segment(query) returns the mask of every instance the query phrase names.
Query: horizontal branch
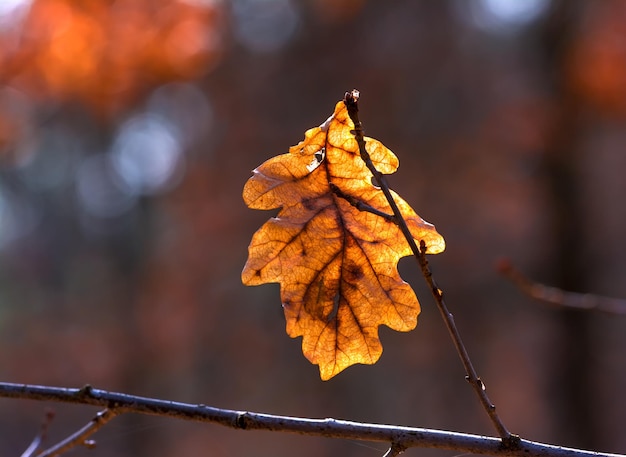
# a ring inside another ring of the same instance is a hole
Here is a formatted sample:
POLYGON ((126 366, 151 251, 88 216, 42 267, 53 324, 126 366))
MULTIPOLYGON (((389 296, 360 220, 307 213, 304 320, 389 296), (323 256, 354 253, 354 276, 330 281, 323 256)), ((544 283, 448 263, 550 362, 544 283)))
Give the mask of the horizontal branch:
POLYGON ((587 451, 539 443, 521 439, 516 441, 516 447, 504 446, 500 438, 421 428, 364 423, 332 419, 312 419, 215 408, 201 404, 197 405, 110 392, 93 388, 88 385, 82 388, 66 388, 6 383, 0 383, 0 397, 61 402, 96 406, 106 408, 115 414, 132 413, 161 416, 193 421, 213 423, 241 430, 264 430, 334 438, 391 443, 397 449, 415 447, 447 449, 460 452, 501 456, 540 457, 626 457, 622 455, 587 451))

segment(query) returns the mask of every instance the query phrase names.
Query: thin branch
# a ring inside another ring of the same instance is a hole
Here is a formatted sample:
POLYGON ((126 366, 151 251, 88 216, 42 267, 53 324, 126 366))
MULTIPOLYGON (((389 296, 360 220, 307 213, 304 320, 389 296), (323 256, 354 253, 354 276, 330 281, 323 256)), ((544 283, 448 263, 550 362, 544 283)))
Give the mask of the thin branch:
POLYGON ((384 457, 396 457, 402 453, 406 450, 406 447, 397 443, 393 443, 391 446, 383 456, 384 457))
POLYGON ((443 292, 437 286, 432 276, 426 257, 426 250, 424 242, 420 242, 419 249, 394 199, 384 175, 376 169, 366 149, 363 128, 358 116, 358 105, 359 93, 356 89, 345 94, 344 100, 350 117, 355 127, 354 133, 362 158, 373 175, 384 194, 393 212, 396 223, 405 237, 419 265, 434 298, 467 374, 466 378, 474 390, 502 440, 504 445, 514 447, 519 437, 510 433, 501 420, 496 412, 496 408, 487 395, 484 383, 478 376, 475 370, 455 324, 453 316, 448 309, 443 298, 443 292))
POLYGON ((532 298, 543 302, 562 307, 573 308, 585 310, 594 310, 606 313, 613 314, 626 315, 626 300, 596 295, 571 292, 557 288, 544 285, 529 278, 516 268, 507 260, 501 260, 498 265, 498 270, 524 293, 532 298))
POLYGON ((105 391, 87 386, 80 388, 65 388, 7 383, 0 383, 0 397, 50 401, 97 406, 113 410, 115 414, 132 413, 169 417, 192 421, 213 423, 240 430, 263 430, 364 441, 393 443, 395 449, 416 447, 446 449, 459 452, 500 456, 535 457, 626 457, 624 455, 587 451, 545 444, 522 439, 517 440, 515 446, 506 446, 500 438, 421 428, 364 423, 332 419, 311 419, 234 410, 220 409, 200 404, 196 405, 105 391))
POLYGON ((54 418, 54 413, 52 410, 48 410, 45 415, 44 419, 42 422, 39 433, 35 437, 27 449, 22 453, 21 457, 33 457, 37 455, 37 452, 42 445, 46 438, 49 426, 54 418))
POLYGON ((111 409, 107 408, 100 412, 87 424, 79 430, 65 439, 53 446, 38 454, 37 457, 56 457, 77 446, 84 446, 93 447, 93 442, 87 441, 87 438, 92 435, 112 419, 123 412, 122 408, 111 409))

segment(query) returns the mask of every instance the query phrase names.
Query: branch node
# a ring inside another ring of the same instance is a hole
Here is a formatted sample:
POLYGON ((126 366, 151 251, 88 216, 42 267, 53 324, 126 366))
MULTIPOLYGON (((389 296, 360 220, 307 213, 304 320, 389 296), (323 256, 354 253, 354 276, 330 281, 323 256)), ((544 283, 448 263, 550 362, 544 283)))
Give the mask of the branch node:
POLYGON ((246 430, 248 426, 248 415, 247 411, 242 413, 238 414, 234 421, 235 423, 236 428, 243 429, 241 430, 246 430))
POLYGON ((93 388, 90 384, 86 384, 78 390, 77 395, 77 396, 82 397, 91 397, 93 392, 93 388))
POLYGON ((509 451, 513 451, 521 449, 522 442, 520 436, 516 434, 509 434, 506 438, 502 438, 501 447, 504 450, 509 451))

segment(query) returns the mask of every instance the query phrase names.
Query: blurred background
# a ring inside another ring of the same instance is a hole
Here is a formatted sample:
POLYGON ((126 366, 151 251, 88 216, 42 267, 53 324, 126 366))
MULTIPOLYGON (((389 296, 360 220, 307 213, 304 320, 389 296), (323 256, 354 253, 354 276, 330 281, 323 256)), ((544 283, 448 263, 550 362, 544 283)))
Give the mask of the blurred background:
MULTIPOLYGON (((301 354, 300 341, 287 338, 277 284, 246 288, 239 281, 252 233, 273 214, 246 209, 240 193, 253 168, 301 140, 305 130, 323 123, 347 89, 361 90, 361 118, 368 133, 397 153, 401 165, 390 185, 447 238, 447 252, 431 258, 432 267, 478 371, 509 430, 530 439, 613 452, 626 451, 626 318, 552 308, 526 298, 496 272, 494 265, 503 256, 537 280, 571 290, 626 298, 626 178, 626 3, 619 0, 588 2, 572 0, 398 0, 391 2, 351 0, 1 0, 0 5, 0 377, 1 381, 75 387, 90 383, 98 388, 227 408, 312 417, 327 417, 495 434, 471 389, 436 309, 411 258, 400 262, 401 275, 415 287, 424 308, 416 331, 398 334, 381 327, 384 354, 377 365, 352 367, 326 383, 301 354)), ((124 415, 96 434, 97 448, 74 450, 73 455, 108 456, 303 456, 381 456, 387 446, 264 432, 246 432, 157 418, 124 415)), ((0 398, 0 447, 5 455, 19 455, 36 434, 48 407, 57 413, 49 433, 49 445, 85 424, 96 409, 0 398)), ((406 455, 456 455, 452 452, 410 449, 406 455)))

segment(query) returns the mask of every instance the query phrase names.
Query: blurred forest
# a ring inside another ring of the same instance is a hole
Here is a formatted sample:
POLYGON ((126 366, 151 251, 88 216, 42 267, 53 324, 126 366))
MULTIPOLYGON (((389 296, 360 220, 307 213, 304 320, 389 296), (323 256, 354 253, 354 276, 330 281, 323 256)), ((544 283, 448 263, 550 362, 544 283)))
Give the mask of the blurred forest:
MULTIPOLYGON (((400 334, 381 327, 384 354, 376 366, 354 366, 327 383, 300 353, 300 342, 286 336, 277 285, 245 288, 239 279, 252 233, 272 214, 246 209, 240 190, 255 166, 301 140, 305 130, 323 123, 347 89, 359 88, 364 129, 399 155, 400 167, 390 185, 445 236, 448 250, 430 261, 476 366, 507 427, 525 438, 612 452, 626 451, 626 320, 622 317, 552 308, 527 299, 493 269, 498 258, 505 257, 538 281, 576 291, 626 298, 626 2, 618 0, 443 0, 4 0, 0 2, 0 380, 10 382, 78 387, 88 383, 103 389, 222 407, 300 416, 327 417, 493 434, 490 423, 464 378, 463 368, 413 260, 404 258, 399 269, 421 298, 423 310, 416 331, 400 334)), ((381 456, 387 446, 264 432, 245 432, 160 418, 123 415, 94 436, 99 446, 72 452, 92 456, 287 456, 381 456)), ((37 432, 47 407, 57 411, 49 436, 50 444, 87 423, 94 408, 0 399, 0 447, 3 455, 20 455, 37 432)), ((412 449, 406 455, 454 455, 450 452, 412 449)))

